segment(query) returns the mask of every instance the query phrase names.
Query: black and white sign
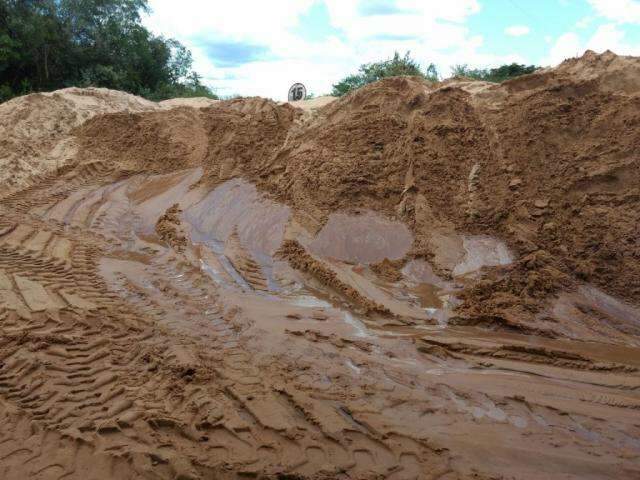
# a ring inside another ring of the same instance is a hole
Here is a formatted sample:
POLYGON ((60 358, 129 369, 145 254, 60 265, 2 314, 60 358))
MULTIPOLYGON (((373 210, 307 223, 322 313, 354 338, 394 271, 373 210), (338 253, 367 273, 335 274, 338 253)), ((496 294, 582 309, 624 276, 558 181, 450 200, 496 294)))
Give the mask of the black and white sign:
POLYGON ((294 83, 290 88, 288 94, 288 101, 298 101, 306 99, 306 89, 304 85, 300 83, 294 83))

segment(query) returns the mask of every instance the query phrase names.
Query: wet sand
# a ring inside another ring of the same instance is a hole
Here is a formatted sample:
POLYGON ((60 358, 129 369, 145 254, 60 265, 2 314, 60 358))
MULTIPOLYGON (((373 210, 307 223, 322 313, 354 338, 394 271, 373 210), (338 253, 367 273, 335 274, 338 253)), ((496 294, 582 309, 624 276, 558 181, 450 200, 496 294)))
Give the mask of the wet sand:
POLYGON ((392 236, 393 224, 382 217, 344 215, 318 232, 298 237, 308 245, 307 255, 322 269, 299 269, 279 253, 290 218, 288 208, 262 195, 247 181, 232 180, 210 189, 197 184, 202 172, 194 168, 169 175, 135 175, 119 180, 99 164, 71 179, 57 178, 53 188, 30 191, 3 203, 0 266, 2 341, 0 349, 0 411, 5 427, 0 435, 3 478, 364 478, 414 479, 437 478, 633 478, 639 475, 640 427, 636 419, 640 403, 640 356, 634 330, 638 311, 588 285, 562 298, 550 315, 563 324, 571 306, 580 305, 583 317, 595 320, 597 311, 627 325, 631 333, 608 338, 605 331, 584 342, 449 325, 461 282, 484 266, 508 263, 510 254, 497 238, 466 239, 458 276, 444 280, 418 259, 406 265, 398 282, 379 278, 368 265, 380 258, 403 258, 413 241, 408 230, 392 236), (179 226, 189 237, 183 252, 176 251, 159 238, 153 229, 162 211, 174 204, 180 205, 179 226), (346 287, 388 311, 365 315, 346 287), (339 283, 325 281, 331 271, 339 283))

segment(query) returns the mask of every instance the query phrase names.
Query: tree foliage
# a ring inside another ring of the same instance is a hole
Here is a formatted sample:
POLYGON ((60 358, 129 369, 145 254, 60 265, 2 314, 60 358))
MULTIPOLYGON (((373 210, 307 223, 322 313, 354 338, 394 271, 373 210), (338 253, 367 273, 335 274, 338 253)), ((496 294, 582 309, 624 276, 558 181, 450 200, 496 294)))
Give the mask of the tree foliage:
POLYGON ((378 62, 361 65, 357 73, 346 77, 336 84, 333 85, 332 95, 337 96, 342 96, 350 91, 386 77, 399 76, 417 76, 434 81, 438 81, 438 73, 434 64, 431 64, 423 71, 417 61, 410 57, 410 52, 406 52, 402 58, 399 53, 395 52, 394 56, 390 59, 378 62))
POLYGON ((479 80, 498 83, 511 78, 535 72, 539 67, 532 65, 527 66, 522 64, 512 63, 489 69, 474 69, 470 68, 466 65, 457 65, 452 68, 452 75, 455 77, 464 77, 479 80))
POLYGON ((177 41, 154 35, 141 24, 141 14, 148 11, 147 0, 0 0, 0 101, 32 91, 44 91, 73 86, 96 86, 122 90, 157 100, 179 96, 216 96, 201 82, 201 78, 192 70, 192 54, 177 41))

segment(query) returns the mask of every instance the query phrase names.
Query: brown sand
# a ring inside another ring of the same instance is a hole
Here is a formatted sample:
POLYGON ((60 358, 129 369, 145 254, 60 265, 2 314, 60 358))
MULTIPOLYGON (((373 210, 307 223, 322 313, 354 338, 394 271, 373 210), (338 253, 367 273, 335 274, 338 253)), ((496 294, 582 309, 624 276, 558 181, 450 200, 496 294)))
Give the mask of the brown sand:
POLYGON ((155 108, 155 104, 129 94, 105 89, 89 89, 67 88, 56 92, 33 94, 13 99, 0 105, 0 181, 11 189, 23 186, 29 176, 44 173, 62 166, 75 157, 77 146, 69 134, 74 127, 99 114, 118 111, 143 111, 155 108))
POLYGON ((338 99, 318 99, 302 106, 256 98, 216 101, 184 99, 155 104, 119 92, 74 89, 19 98, 0 105, 3 171, 10 186, 0 202, 0 479, 243 479, 561 479, 640 478, 640 236, 638 230, 640 206, 640 59, 588 53, 561 65, 498 85, 458 80, 433 85, 414 78, 390 78, 338 99))
POLYGON ((182 213, 179 207, 179 204, 175 203, 157 220, 155 227, 155 231, 161 239, 173 248, 180 252, 182 252, 187 243, 187 238, 181 227, 180 214, 182 213))

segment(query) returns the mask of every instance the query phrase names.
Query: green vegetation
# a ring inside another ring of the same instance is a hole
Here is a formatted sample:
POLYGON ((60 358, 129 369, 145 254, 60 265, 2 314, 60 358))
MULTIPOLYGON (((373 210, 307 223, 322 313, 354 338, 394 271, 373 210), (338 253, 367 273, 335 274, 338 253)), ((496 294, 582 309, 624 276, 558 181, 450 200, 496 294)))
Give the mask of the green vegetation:
POLYGON ((216 97, 209 88, 203 85, 200 78, 192 69, 192 54, 176 40, 155 36, 141 24, 141 14, 148 11, 147 0, 0 0, 0 101, 19 95, 35 91, 45 91, 72 86, 95 86, 122 90, 156 100, 178 97, 199 96, 216 97))
POLYGON ((499 67, 488 69, 472 69, 465 65, 458 65, 452 68, 452 76, 457 77, 464 77, 479 80, 498 83, 511 78, 535 72, 539 67, 533 65, 527 66, 522 64, 512 63, 513 64, 503 65, 499 67))
MULTIPOLYGON (((351 91, 383 78, 395 76, 418 76, 430 81, 438 81, 439 77, 437 69, 433 63, 429 64, 427 68, 423 70, 415 59, 410 56, 410 52, 406 52, 402 58, 397 51, 392 58, 378 62, 361 65, 357 73, 346 77, 333 86, 332 96, 341 96, 351 91)), ((515 63, 494 68, 476 69, 470 68, 466 65, 457 65, 452 70, 452 77, 463 77, 491 82, 499 82, 536 71, 539 67, 532 65, 528 66, 515 63)))
MULTIPOLYGON (((201 77, 193 71, 191 53, 177 41, 154 35, 141 24, 141 14, 148 12, 148 0, 0 0, 0 101, 35 91, 48 91, 71 86, 95 86, 122 90, 154 100, 181 97, 203 96, 218 98, 209 88, 202 84, 201 77)), ((397 51, 391 59, 361 65, 357 73, 347 76, 333 86, 332 95, 339 96, 372 82, 391 76, 418 76, 435 82, 440 78, 434 64, 429 64, 424 70, 408 51, 402 57, 397 51)), ((498 82, 535 71, 538 67, 513 64, 489 69, 472 69, 465 65, 454 66, 453 75, 494 82, 498 82)))
POLYGON ((434 64, 431 64, 423 71, 418 63, 410 57, 410 52, 406 52, 402 58, 399 53, 395 52, 393 58, 379 62, 364 64, 359 67, 358 73, 347 76, 338 83, 333 85, 332 96, 342 96, 350 91, 386 77, 399 76, 418 76, 433 81, 438 81, 438 73, 434 64))

